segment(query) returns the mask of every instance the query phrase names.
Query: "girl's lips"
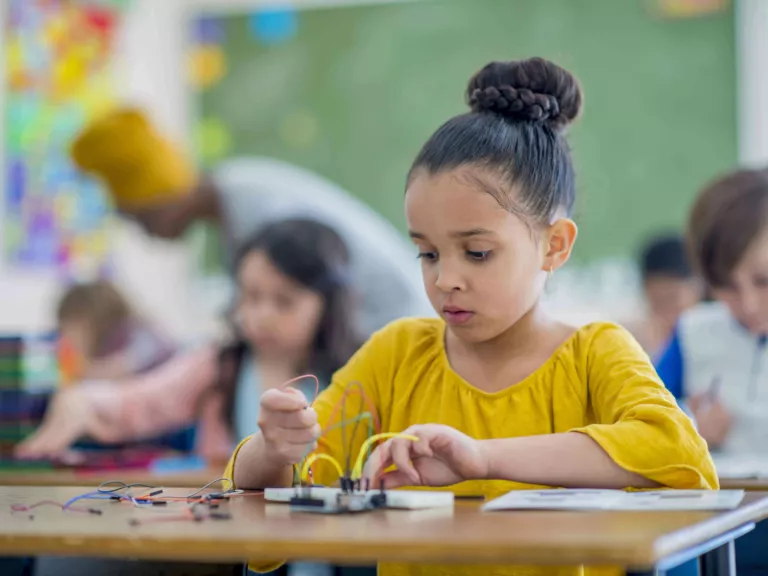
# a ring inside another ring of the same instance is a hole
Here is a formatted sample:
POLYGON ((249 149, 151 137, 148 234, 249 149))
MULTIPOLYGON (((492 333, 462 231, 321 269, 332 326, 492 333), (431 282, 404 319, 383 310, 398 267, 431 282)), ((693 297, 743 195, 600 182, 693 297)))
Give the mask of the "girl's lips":
POLYGON ((451 307, 447 307, 442 310, 447 322, 454 325, 460 325, 465 324, 473 318, 474 313, 463 309, 451 307))

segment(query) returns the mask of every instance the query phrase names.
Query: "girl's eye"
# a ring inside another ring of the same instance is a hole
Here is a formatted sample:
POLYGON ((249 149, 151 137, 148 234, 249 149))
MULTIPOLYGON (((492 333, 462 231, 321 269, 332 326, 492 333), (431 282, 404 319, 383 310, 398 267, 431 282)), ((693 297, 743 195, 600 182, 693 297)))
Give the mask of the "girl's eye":
POLYGON ((429 261, 433 261, 437 259, 437 253, 435 252, 420 252, 417 257, 417 258, 429 261))
POLYGON ((483 261, 487 260, 490 253, 490 250, 486 251, 467 251, 467 255, 473 260, 479 261, 483 261))

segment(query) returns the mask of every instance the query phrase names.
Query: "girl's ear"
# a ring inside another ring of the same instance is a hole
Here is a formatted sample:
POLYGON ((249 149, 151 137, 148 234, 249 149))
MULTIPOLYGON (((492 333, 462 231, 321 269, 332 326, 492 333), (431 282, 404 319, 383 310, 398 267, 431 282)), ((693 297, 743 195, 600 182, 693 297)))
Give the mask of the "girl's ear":
POLYGON ((578 232, 578 228, 574 221, 568 218, 560 218, 550 225, 545 234, 545 240, 546 252, 544 256, 543 269, 548 272, 553 272, 565 264, 569 258, 574 245, 578 232))

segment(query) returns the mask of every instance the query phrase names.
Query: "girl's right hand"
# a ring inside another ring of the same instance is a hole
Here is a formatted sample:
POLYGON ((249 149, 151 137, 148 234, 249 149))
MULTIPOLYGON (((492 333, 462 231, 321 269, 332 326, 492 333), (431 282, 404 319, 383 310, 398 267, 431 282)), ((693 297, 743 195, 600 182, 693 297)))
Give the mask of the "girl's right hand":
POLYGON ((297 465, 307 453, 315 449, 321 432, 316 411, 312 408, 303 393, 295 388, 288 387, 284 389, 269 389, 262 395, 260 403, 261 408, 258 425, 264 441, 265 457, 271 463, 281 466, 297 465))

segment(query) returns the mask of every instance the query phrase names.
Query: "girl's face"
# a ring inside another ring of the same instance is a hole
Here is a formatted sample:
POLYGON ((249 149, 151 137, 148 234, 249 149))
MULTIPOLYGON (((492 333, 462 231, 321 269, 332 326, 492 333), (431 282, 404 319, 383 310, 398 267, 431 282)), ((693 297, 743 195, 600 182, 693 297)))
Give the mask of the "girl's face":
POLYGON ((433 307, 459 338, 471 342, 481 342, 490 340, 506 331, 535 306, 541 294, 550 267, 555 269, 564 263, 570 252, 576 231, 573 221, 563 219, 548 227, 533 227, 501 206, 494 197, 484 191, 481 186, 502 189, 502 184, 490 174, 474 167, 463 167, 435 175, 419 174, 412 180, 406 194, 406 216, 411 236, 419 251, 425 288, 433 307))
POLYGON ((768 335, 768 228, 757 237, 731 274, 731 280, 728 286, 716 288, 712 292, 714 297, 725 304, 733 316, 752 333, 758 335, 768 335))
POLYGON ((274 357, 284 356, 290 359, 305 355, 311 349, 324 312, 324 302, 322 296, 301 285, 285 275, 274 266, 263 251, 257 250, 245 256, 239 269, 240 298, 238 312, 242 334, 260 355, 274 357))

